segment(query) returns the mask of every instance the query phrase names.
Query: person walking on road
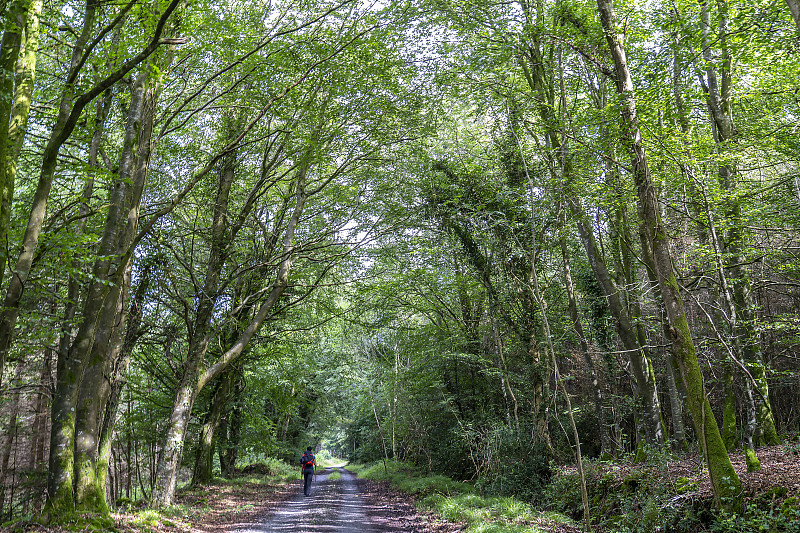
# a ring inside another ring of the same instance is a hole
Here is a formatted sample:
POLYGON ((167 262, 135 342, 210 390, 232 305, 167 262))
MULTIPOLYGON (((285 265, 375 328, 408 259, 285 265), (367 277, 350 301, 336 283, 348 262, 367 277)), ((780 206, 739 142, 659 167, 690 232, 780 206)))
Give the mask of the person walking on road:
POLYGON ((305 496, 310 496, 310 485, 316 469, 316 460, 312 451, 313 447, 309 446, 301 458, 301 463, 302 465, 301 470, 304 480, 304 492, 305 496))

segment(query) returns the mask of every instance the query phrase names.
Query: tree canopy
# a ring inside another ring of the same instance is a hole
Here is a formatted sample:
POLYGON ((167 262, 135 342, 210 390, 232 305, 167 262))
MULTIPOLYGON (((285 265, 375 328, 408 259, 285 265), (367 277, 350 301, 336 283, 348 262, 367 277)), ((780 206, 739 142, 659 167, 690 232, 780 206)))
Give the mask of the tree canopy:
POLYGON ((732 512, 742 509, 742 489, 728 452, 744 447, 750 469, 758 469, 758 450, 798 431, 798 345, 800 341, 800 146, 798 142, 800 14, 796 0, 642 2, 599 0, 361 2, 353 0, 201 1, 3 0, 0 51, 0 278, 3 301, 0 318, 0 518, 35 513, 47 522, 76 511, 107 515, 122 497, 169 507, 180 482, 204 483, 266 457, 292 459, 310 443, 355 461, 402 460, 476 484, 488 492, 534 498, 545 490, 554 464, 694 450, 704 457, 717 506, 732 512))

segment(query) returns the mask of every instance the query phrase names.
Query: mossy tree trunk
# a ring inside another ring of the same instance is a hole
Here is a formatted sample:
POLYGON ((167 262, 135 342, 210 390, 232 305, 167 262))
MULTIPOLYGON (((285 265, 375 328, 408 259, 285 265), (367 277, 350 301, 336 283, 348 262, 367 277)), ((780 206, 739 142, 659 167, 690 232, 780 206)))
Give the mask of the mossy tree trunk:
POLYGON ((126 283, 138 226, 139 209, 147 178, 157 97, 163 80, 163 72, 169 65, 174 54, 172 48, 163 55, 162 60, 143 67, 133 83, 118 171, 109 194, 109 205, 96 259, 92 271, 93 276, 83 306, 81 324, 63 362, 64 380, 59 373, 56 395, 60 403, 70 410, 70 417, 53 416, 48 487, 59 488, 50 494, 59 494, 60 502, 48 500, 48 508, 70 507, 66 499, 74 500, 72 504, 77 511, 108 514, 105 482, 108 464, 100 464, 100 438, 107 401, 111 393, 111 383, 108 378, 115 362, 110 359, 113 330, 125 304, 126 283), (71 436, 73 440, 67 441, 57 435, 71 436), (52 448, 54 439, 58 440, 58 447, 52 448), (75 470, 68 475, 62 469, 75 470))
MULTIPOLYGON (((6 192, 9 188, 8 177, 8 162, 10 158, 11 146, 9 135, 9 129, 14 101, 15 75, 16 67, 25 38, 24 39, 27 15, 32 3, 32 0, 12 0, 6 12, 2 12, 4 29, 0 46, 0 193, 2 193, 2 202, 0 206, 0 284, 3 279, 7 260, 6 256, 9 226, 10 202, 6 202, 6 192)), ((2 365, 4 361, 0 358, 0 378, 2 378, 2 365)), ((10 189, 13 190, 13 182, 10 189)))
MULTIPOLYGON (((122 310, 121 316, 116 317, 108 359, 111 363, 108 373, 109 391, 99 432, 97 457, 95 468, 97 483, 96 491, 103 494, 107 493, 106 485, 112 452, 112 445, 117 414, 123 388, 126 383, 132 350, 141 334, 141 314, 155 264, 147 262, 139 269, 141 277, 128 310, 122 310)), ((126 288, 130 285, 130 268, 123 283, 126 288)), ((154 256, 154 262, 159 261, 160 257, 154 256)), ((130 467, 128 481, 130 484, 130 467)))
POLYGON ((712 14, 709 5, 703 0, 701 6, 702 47, 706 73, 705 79, 700 78, 707 96, 709 113, 712 120, 714 138, 720 160, 719 169, 720 184, 726 193, 724 204, 726 233, 719 235, 721 243, 718 254, 724 255, 726 269, 729 273, 733 287, 729 294, 731 311, 732 333, 737 348, 736 355, 740 353, 750 375, 751 380, 758 391, 758 400, 754 396, 752 402, 757 402, 757 407, 749 406, 748 410, 755 410, 757 419, 756 440, 764 444, 775 444, 779 442, 771 406, 763 356, 755 324, 754 302, 752 296, 750 274, 744 266, 746 259, 744 252, 745 226, 738 180, 740 179, 735 148, 738 142, 738 134, 734 123, 732 94, 733 88, 733 62, 728 40, 729 35, 727 4, 718 2, 716 17, 717 32, 712 28, 712 14), (719 46, 718 58, 711 50, 712 41, 719 46))
POLYGON ((732 512, 740 512, 742 505, 742 486, 725 448, 704 387, 704 381, 689 328, 669 246, 669 239, 660 218, 655 191, 650 174, 639 128, 633 85, 624 48, 618 32, 613 6, 610 0, 596 0, 604 32, 615 66, 614 78, 616 83, 623 126, 622 142, 630 150, 633 174, 639 200, 639 213, 646 227, 648 240, 651 244, 657 273, 670 327, 672 348, 680 367, 687 394, 687 400, 698 437, 706 458, 715 499, 719 505, 732 512))
MULTIPOLYGON (((124 265, 117 261, 113 266, 115 281, 104 301, 97 322, 88 362, 83 376, 77 408, 76 426, 78 438, 75 443, 75 500, 78 511, 107 513, 106 488, 108 457, 103 458, 102 442, 103 428, 113 428, 113 422, 104 419, 110 409, 116 413, 116 407, 107 405, 115 384, 109 377, 127 370, 127 362, 120 368, 122 333, 127 315, 125 311, 130 278, 131 260, 128 250, 132 246, 137 231, 141 200, 147 180, 153 142, 152 138, 158 98, 164 78, 174 56, 174 48, 170 47, 158 60, 142 69, 133 86, 125 138, 121 156, 118 182, 125 189, 119 193, 123 208, 119 219, 111 223, 117 224, 116 237, 117 241, 115 256, 128 259, 124 265)), ((178 22, 174 22, 168 32, 174 35, 178 22)))
MULTIPOLYGON (((15 0, 9 5, 5 15, 5 28, 0 45, 0 286, 4 278, 5 271, 8 263, 8 234, 16 177, 17 163, 25 136, 33 89, 39 38, 39 19, 42 8, 42 0, 15 0)), ((0 348, 0 385, 2 380, 7 350, 0 348)))
MULTIPOLYGON (((75 129, 86 106, 154 53, 161 44, 161 36, 167 21, 182 0, 173 0, 167 5, 156 23, 150 42, 137 54, 131 57, 106 77, 93 84, 86 92, 76 96, 76 85, 87 64, 84 55, 85 49, 95 30, 97 10, 100 3, 96 0, 87 0, 84 11, 83 27, 72 47, 72 54, 68 71, 60 97, 56 121, 49 134, 43 153, 38 181, 34 192, 27 224, 21 242, 19 255, 14 268, 15 274, 9 281, 0 317, 0 359, 4 358, 11 346, 15 327, 19 313, 19 307, 26 283, 29 277, 44 224, 49 195, 56 172, 60 150, 75 129)), ((53 416, 74 420, 74 415, 59 411, 62 407, 69 410, 70 406, 54 402, 53 416)), ((48 499, 67 497, 66 484, 60 492, 54 484, 48 488, 48 499)), ((64 387, 66 382, 79 380, 83 369, 78 367, 79 373, 59 381, 64 387)), ((49 506, 45 518, 50 517, 50 511, 56 511, 55 515, 61 515, 61 505, 49 506)), ((58 436, 50 449, 63 449, 63 438, 58 436)), ((63 465, 55 464, 56 469, 63 472, 63 465)), ((72 510, 71 504, 62 509, 68 512, 72 510)), ((71 433, 62 437, 72 439, 71 433)), ((117 23, 123 20, 117 16, 117 23)), ((77 387, 77 383, 69 386, 77 387)))
POLYGON ((92 270, 94 281, 90 284, 83 307, 81 325, 61 365, 53 404, 69 411, 67 416, 54 410, 48 482, 50 490, 49 504, 55 508, 75 505, 66 503, 74 497, 80 511, 108 514, 104 493, 98 495, 95 464, 97 459, 100 422, 109 390, 106 378, 107 339, 116 316, 121 295, 122 274, 127 265, 120 265, 116 259, 128 244, 125 228, 129 212, 138 203, 144 183, 139 183, 134 186, 146 89, 149 69, 145 69, 137 78, 132 91, 119 170, 109 196, 109 206, 96 261, 92 270), (59 503, 53 494, 58 494, 59 503))
POLYGON ((192 484, 199 485, 211 482, 213 475, 213 455, 215 444, 215 438, 224 411, 229 402, 232 385, 236 369, 232 368, 225 372, 219 379, 219 383, 214 393, 209 411, 206 416, 198 438, 195 457, 195 463, 192 478, 192 484))

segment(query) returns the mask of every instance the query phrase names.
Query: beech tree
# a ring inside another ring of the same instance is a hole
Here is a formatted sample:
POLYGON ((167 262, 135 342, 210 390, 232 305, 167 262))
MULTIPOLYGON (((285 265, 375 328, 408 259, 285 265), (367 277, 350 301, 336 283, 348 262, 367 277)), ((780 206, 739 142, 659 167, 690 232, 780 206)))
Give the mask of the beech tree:
POLYGON ((727 454, 743 445, 753 470, 760 450, 796 430, 798 308, 798 146, 796 137, 797 15, 794 1, 629 3, 562 1, 361 3, 348 0, 254 3, 3 0, 0 52, 0 285, 0 514, 14 518, 33 512, 57 522, 78 511, 107 521, 122 497, 170 506, 188 472, 197 485, 271 456, 293 461, 297 447, 316 440, 355 460, 407 460, 434 472, 480 483, 481 490, 538 501, 553 474, 550 463, 582 463, 584 457, 651 459, 687 451, 705 460, 718 506, 738 512, 742 488, 727 454))

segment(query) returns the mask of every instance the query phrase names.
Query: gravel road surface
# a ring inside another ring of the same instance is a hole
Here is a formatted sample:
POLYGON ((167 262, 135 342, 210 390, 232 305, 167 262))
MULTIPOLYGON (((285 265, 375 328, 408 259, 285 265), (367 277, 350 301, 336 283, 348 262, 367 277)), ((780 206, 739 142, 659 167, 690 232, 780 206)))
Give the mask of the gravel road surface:
POLYGON ((391 531, 406 531, 405 528, 396 529, 389 525, 370 506, 359 490, 359 484, 355 475, 343 469, 338 468, 342 478, 332 481, 328 479, 331 469, 317 475, 317 481, 312 484, 310 497, 303 496, 302 489, 272 514, 264 518, 263 522, 237 529, 235 533, 299 533, 303 532, 324 533, 387 533, 391 531))

